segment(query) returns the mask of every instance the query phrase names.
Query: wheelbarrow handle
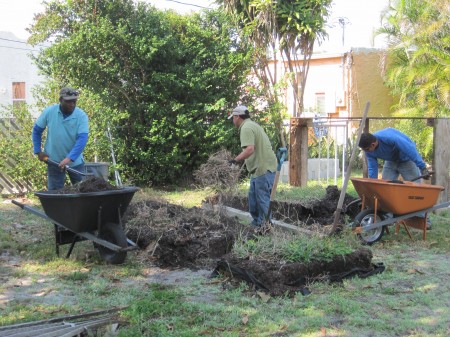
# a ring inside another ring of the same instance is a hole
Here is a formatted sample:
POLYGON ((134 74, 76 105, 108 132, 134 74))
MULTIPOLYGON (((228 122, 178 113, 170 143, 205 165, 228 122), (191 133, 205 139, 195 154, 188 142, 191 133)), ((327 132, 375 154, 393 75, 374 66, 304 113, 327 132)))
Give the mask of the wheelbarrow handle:
POLYGON ((435 173, 433 172, 435 171, 430 171, 429 174, 423 175, 421 175, 409 181, 411 181, 411 182, 424 178, 428 178, 435 173))
POLYGON ((25 210, 40 217, 54 222, 52 219, 51 219, 43 212, 30 206, 26 205, 15 200, 10 201, 15 205, 18 206, 24 210, 25 210))
MULTIPOLYGON (((95 174, 91 173, 84 173, 77 170, 73 169, 66 165, 65 168, 68 172, 70 172, 84 176, 92 176, 95 174)), ((47 158, 45 161, 49 164, 56 166, 59 166, 59 163, 55 161, 50 159, 51 158, 47 158)))

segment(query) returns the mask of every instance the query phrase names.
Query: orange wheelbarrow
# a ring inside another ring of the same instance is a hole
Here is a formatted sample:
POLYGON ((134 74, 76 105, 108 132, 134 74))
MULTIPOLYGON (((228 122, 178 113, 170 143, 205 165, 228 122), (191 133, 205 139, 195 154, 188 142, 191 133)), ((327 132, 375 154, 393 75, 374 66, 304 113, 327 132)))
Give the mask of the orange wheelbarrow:
POLYGON ((352 224, 353 229, 357 234, 361 240, 369 245, 380 240, 385 231, 389 231, 388 226, 397 223, 396 232, 402 224, 411 238, 412 238, 408 228, 410 227, 423 230, 423 239, 426 239, 426 228, 427 230, 426 217, 429 212, 441 208, 450 206, 450 202, 435 205, 440 193, 445 187, 439 186, 422 184, 406 181, 390 181, 365 178, 352 178, 351 180, 357 192, 361 199, 361 211, 356 216, 352 224))

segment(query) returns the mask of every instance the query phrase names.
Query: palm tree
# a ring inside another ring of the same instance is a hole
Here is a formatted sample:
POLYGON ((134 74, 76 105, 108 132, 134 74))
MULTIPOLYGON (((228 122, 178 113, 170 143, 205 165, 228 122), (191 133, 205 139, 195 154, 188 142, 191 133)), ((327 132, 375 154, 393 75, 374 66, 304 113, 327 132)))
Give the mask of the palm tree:
POLYGON ((397 115, 436 117, 449 116, 450 108, 450 7, 446 1, 436 0, 396 0, 384 17, 385 22, 379 34, 387 34, 389 48, 388 54, 391 61, 386 74, 387 83, 399 98, 399 103, 395 108, 397 115))
MULTIPOLYGON (((399 98, 398 104, 393 107, 395 116, 408 117, 448 117, 450 113, 450 26, 450 7, 446 1, 436 0, 394 0, 384 17, 384 24, 378 33, 386 35, 388 40, 388 63, 385 79, 393 94, 399 98)), ((420 146, 425 157, 430 156, 432 151, 432 128, 423 128, 423 123, 418 123, 412 119, 399 121, 397 127, 410 135, 420 146)))
POLYGON ((332 0, 231 0, 215 0, 229 13, 235 15, 242 40, 252 44, 255 52, 254 72, 262 86, 271 111, 272 118, 279 133, 282 146, 286 144, 283 125, 283 111, 287 111, 281 99, 288 83, 292 84, 294 94, 296 115, 300 115, 303 110, 303 96, 309 68, 309 62, 312 54, 315 40, 321 41, 325 36, 324 24, 328 15, 332 0), (278 57, 280 57, 286 74, 284 78, 279 78, 277 71, 279 62, 278 57))

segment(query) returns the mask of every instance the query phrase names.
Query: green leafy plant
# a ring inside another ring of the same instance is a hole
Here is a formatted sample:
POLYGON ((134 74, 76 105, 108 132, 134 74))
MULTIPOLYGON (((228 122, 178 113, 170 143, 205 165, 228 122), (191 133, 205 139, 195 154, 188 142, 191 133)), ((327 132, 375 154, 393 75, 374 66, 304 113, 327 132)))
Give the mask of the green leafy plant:
POLYGON ((237 138, 231 130, 233 126, 227 119, 227 109, 236 104, 244 90, 244 83, 249 72, 251 56, 249 50, 240 46, 238 39, 226 16, 219 12, 206 12, 183 16, 171 11, 162 11, 142 3, 137 4, 130 0, 116 0, 105 2, 86 0, 82 5, 75 1, 54 1, 49 3, 44 14, 36 18, 31 30, 30 43, 41 43, 52 39, 52 45, 36 56, 36 63, 43 72, 57 83, 68 83, 82 90, 82 96, 88 97, 85 108, 98 131, 94 138, 99 146, 87 149, 87 153, 107 155, 107 141, 101 132, 111 127, 117 159, 122 173, 135 183, 141 185, 166 185, 184 181, 208 156, 224 146, 238 147, 237 138))

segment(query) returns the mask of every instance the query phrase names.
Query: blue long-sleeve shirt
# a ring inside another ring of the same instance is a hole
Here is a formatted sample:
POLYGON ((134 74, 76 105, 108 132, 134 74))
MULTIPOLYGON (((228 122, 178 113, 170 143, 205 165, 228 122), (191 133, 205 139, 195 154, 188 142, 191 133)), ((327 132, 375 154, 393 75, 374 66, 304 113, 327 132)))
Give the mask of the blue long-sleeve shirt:
POLYGON ((397 130, 392 128, 388 128, 379 131, 373 134, 378 139, 378 146, 373 152, 365 152, 368 160, 368 172, 369 178, 377 179, 378 175, 378 159, 382 159, 386 161, 390 161, 399 163, 408 161, 412 161, 421 169, 425 168, 426 164, 418 152, 415 144, 409 137, 397 130))
POLYGON ((84 161, 82 153, 87 143, 89 131, 88 118, 85 112, 77 107, 74 110, 70 115, 65 115, 61 112, 59 103, 46 108, 36 121, 32 131, 33 149, 35 154, 41 152, 42 133, 47 127, 47 136, 43 152, 47 153, 52 160, 59 162, 68 156, 73 162, 68 166, 76 166, 82 164, 84 161))

